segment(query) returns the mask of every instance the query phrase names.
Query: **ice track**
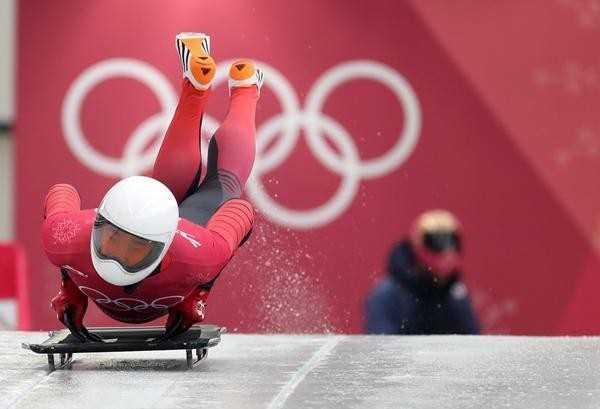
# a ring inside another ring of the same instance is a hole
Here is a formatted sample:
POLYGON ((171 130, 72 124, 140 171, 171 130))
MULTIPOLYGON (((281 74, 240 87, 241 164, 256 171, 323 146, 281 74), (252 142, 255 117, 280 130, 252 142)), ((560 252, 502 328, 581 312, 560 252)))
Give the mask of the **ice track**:
POLYGON ((46 357, 20 348, 21 342, 42 342, 47 333, 0 332, 0 408, 159 408, 504 408, 600 408, 600 338, 465 337, 460 336, 410 337, 243 335, 225 334, 220 345, 210 350, 208 358, 192 370, 185 370, 185 355, 182 351, 75 355, 73 370, 58 370, 48 375, 46 357))

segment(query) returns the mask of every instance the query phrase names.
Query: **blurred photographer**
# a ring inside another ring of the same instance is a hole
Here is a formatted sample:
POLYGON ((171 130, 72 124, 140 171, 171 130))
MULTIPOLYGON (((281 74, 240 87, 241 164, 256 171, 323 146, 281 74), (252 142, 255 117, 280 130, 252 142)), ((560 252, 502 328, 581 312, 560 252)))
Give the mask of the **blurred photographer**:
POLYGON ((473 310, 466 286, 460 280, 461 275, 462 235, 460 223, 450 212, 443 210, 434 210, 423 213, 415 222, 409 238, 401 242, 394 247, 389 258, 388 275, 373 291, 367 299, 366 308, 366 332, 373 334, 479 334, 479 326, 477 318, 473 310))

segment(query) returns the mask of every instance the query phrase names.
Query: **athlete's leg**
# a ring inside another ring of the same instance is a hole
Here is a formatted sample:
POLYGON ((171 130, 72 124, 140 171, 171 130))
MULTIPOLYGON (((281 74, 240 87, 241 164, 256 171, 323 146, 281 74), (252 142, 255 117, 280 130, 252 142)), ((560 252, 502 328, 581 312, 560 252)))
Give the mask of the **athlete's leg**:
POLYGON ((252 169, 255 157, 255 118, 256 106, 259 96, 258 87, 251 87, 238 87, 231 90, 229 109, 225 119, 211 140, 212 153, 211 159, 216 161, 216 176, 221 183, 224 190, 232 197, 240 197, 252 169))
POLYGON ((211 90, 196 90, 188 80, 184 78, 181 94, 178 105, 166 134, 155 162, 152 176, 166 185, 173 193, 179 204, 197 187, 200 178, 201 166, 200 135, 201 123, 205 105, 211 90))
POLYGON ((197 192, 186 199, 180 206, 180 215, 203 226, 218 207, 227 200, 240 197, 253 166, 255 155, 255 115, 259 92, 262 81, 262 74, 250 61, 243 64, 234 63, 230 71, 230 83, 231 87, 229 108, 225 119, 210 141, 208 156, 207 173, 197 192), (236 65, 244 65, 247 78, 240 80, 231 80, 233 70, 237 70, 236 65))
POLYGON ((181 33, 176 36, 175 43, 184 78, 180 97, 177 108, 171 122, 154 165, 153 176, 170 188, 179 203, 196 190, 199 181, 201 170, 200 135, 201 122, 204 109, 210 90, 210 86, 216 72, 216 65, 210 55, 210 38, 202 33, 181 33))

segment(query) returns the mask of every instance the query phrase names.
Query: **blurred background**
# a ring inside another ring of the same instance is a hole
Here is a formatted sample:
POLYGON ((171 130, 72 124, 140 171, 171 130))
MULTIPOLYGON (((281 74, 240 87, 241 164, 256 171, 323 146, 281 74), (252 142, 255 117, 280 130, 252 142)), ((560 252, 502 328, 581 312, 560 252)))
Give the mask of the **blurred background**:
MULTIPOLYGON (((174 46, 174 35, 182 31, 204 31, 212 36, 212 53, 223 70, 232 58, 252 57, 265 69, 266 80, 257 117, 258 159, 246 195, 261 212, 251 240, 225 270, 212 292, 206 319, 243 332, 331 332, 362 333, 365 329, 365 299, 388 274, 388 258, 393 247, 410 234, 414 220, 425 210, 442 208, 451 211, 461 223, 461 274, 483 333, 555 335, 600 333, 600 297, 600 193, 595 185, 600 166, 600 61, 596 47, 600 26, 600 0, 452 1, 310 1, 300 2, 219 0, 130 1, 2 0, 0 4, 0 235, 0 327, 43 330, 60 326, 47 305, 58 289, 59 275, 44 257, 40 242, 43 199, 50 185, 67 182, 78 188, 85 208, 96 207, 109 186, 123 176, 148 173, 177 98, 181 75, 174 46)), ((217 80, 205 121, 203 138, 208 138, 225 114, 227 94, 226 82, 217 80)), ((114 324, 93 307, 87 318, 87 325, 114 324)))

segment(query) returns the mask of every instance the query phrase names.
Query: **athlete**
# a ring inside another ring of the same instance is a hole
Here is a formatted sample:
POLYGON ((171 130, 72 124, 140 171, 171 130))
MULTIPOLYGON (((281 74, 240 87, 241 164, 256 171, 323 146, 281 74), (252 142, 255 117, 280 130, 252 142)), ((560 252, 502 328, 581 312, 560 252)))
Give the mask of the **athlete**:
POLYGON ((186 332, 190 326, 203 320, 207 297, 217 277, 249 235, 254 221, 254 210, 250 203, 240 198, 253 165, 255 153, 255 113, 263 78, 262 73, 251 60, 239 60, 229 68, 229 109, 224 121, 209 142, 206 176, 201 180, 200 130, 204 108, 211 91, 217 65, 210 55, 210 37, 202 33, 181 33, 176 36, 176 47, 183 74, 183 83, 179 102, 154 165, 152 177, 134 176, 119 181, 106 194, 97 209, 81 210, 81 199, 73 186, 62 184, 52 186, 44 200, 43 247, 50 261, 60 269, 62 281, 58 295, 50 302, 59 320, 82 341, 101 341, 84 327, 83 321, 90 298, 107 315, 119 321, 129 323, 143 323, 168 314, 164 339, 186 332))

